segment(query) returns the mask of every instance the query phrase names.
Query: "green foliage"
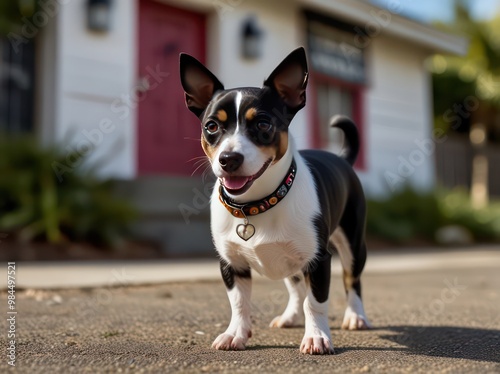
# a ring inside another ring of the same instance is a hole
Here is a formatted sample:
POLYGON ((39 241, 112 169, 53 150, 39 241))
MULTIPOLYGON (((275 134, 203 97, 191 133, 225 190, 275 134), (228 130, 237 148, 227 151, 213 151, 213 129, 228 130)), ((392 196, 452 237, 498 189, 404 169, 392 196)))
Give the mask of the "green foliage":
POLYGON ((0 35, 6 35, 10 32, 19 32, 24 20, 31 18, 30 17, 34 14, 37 9, 37 1, 33 0, 2 0, 0 3, 0 35))
POLYGON ((476 241, 491 241, 500 240, 500 201, 491 202, 487 208, 477 210, 472 207, 469 196, 463 191, 440 191, 420 193, 408 187, 383 200, 368 200, 367 230, 368 234, 395 242, 402 243, 417 238, 435 241, 436 232, 444 226, 453 225, 461 226, 469 231, 476 241))
POLYGON ((496 200, 491 201, 485 209, 474 209, 469 196, 465 191, 457 190, 456 191, 440 194, 440 209, 444 219, 447 224, 453 224, 465 227, 471 232, 477 241, 496 241, 500 240, 500 201, 496 200))
POLYGON ((475 109, 476 113, 462 115, 466 123, 453 130, 468 133, 470 121, 481 122, 490 128, 492 140, 500 141, 500 134, 495 128, 495 121, 496 115, 500 110, 500 14, 488 21, 476 21, 471 18, 463 1, 457 1, 455 22, 448 25, 440 24, 436 26, 446 31, 463 35, 469 40, 469 50, 465 56, 453 56, 435 55, 428 63, 433 75, 434 114, 436 127, 448 130, 452 124, 449 113, 453 110, 457 114, 456 106, 464 104, 467 98, 472 97, 480 103, 479 110, 475 109))
POLYGON ((432 194, 420 194, 409 188, 407 188, 396 193, 386 200, 369 200, 368 204, 367 233, 397 242, 403 242, 415 237, 433 237, 435 228, 442 225, 442 218, 439 212, 439 204, 436 197, 432 194))
POLYGON ((101 182, 78 168, 64 174, 64 178, 60 182, 53 169, 54 163, 66 164, 67 155, 55 149, 40 149, 33 140, 25 138, 9 139, 4 136, 0 142, 0 216, 0 231, 13 232, 22 240, 46 240, 52 243, 59 243, 65 241, 84 241, 99 245, 114 246, 120 243, 128 225, 135 216, 134 210, 125 202, 113 197, 113 182, 101 182))

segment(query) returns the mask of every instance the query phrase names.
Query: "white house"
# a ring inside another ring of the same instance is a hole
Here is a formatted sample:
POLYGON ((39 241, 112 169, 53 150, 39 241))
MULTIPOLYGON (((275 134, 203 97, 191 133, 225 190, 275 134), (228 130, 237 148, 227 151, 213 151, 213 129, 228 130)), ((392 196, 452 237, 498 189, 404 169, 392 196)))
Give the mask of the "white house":
MULTIPOLYGON (((44 142, 60 142, 69 150, 78 150, 86 163, 103 163, 100 171, 103 176, 131 180, 154 178, 169 186, 184 181, 181 188, 187 207, 197 200, 192 188, 201 177, 190 177, 196 166, 192 159, 202 154, 199 144, 200 129, 196 119, 185 107, 178 75, 178 54, 188 52, 206 63, 227 87, 260 85, 273 68, 292 50, 302 45, 308 50, 310 77, 307 106, 295 117, 291 130, 301 148, 332 148, 338 137, 327 128, 330 115, 341 113, 351 116, 358 124, 362 139, 362 150, 357 165, 358 173, 369 195, 383 194, 407 181, 425 189, 434 185, 434 162, 432 142, 438 134, 433 134, 430 78, 423 63, 433 53, 464 54, 468 45, 465 40, 400 16, 405 1, 391 0, 387 11, 359 0, 52 0, 50 7, 41 9, 36 39, 35 130, 44 142)), ((68 164, 54 171, 62 178, 75 167, 81 167, 79 160, 67 160, 68 164)), ((170 192, 156 187, 166 201, 170 192)))

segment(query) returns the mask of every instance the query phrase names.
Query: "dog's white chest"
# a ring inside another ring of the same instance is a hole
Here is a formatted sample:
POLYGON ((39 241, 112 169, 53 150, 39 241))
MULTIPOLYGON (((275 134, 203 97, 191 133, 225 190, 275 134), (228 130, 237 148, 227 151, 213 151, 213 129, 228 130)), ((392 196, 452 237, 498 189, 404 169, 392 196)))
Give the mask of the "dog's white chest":
POLYGON ((255 226, 255 233, 247 242, 237 235, 237 228, 243 221, 232 218, 225 220, 213 220, 214 240, 219 254, 227 261, 237 268, 249 266, 259 273, 271 279, 283 279, 303 270, 306 265, 314 258, 317 247, 317 236, 311 221, 286 212, 286 207, 276 207, 272 216, 261 215, 249 218, 251 224, 255 226))
POLYGON ((253 269, 259 273, 269 278, 274 280, 286 278, 300 271, 307 264, 310 259, 309 251, 304 251, 292 240, 287 242, 280 242, 261 244, 254 247, 243 246, 233 242, 227 244, 227 254, 231 257, 234 255, 244 257, 253 269))
POLYGON ((285 198, 274 207, 262 214, 248 217, 249 223, 255 227, 255 233, 246 241, 238 235, 238 227, 244 223, 243 219, 233 217, 219 201, 217 184, 212 198, 211 211, 211 224, 214 243, 219 254, 223 258, 236 269, 244 269, 249 266, 256 271, 271 279, 283 279, 303 270, 315 257, 318 247, 317 231, 312 221, 320 212, 313 179, 300 156, 296 154, 297 167, 299 171, 292 187, 285 198))

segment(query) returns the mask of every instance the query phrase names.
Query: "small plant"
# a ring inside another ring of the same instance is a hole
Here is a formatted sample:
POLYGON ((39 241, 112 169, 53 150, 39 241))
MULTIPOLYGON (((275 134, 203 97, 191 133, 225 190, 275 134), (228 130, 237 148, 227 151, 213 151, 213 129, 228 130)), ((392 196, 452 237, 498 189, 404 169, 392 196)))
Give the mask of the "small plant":
POLYGON ((107 338, 119 335, 122 333, 119 331, 114 330, 112 331, 107 331, 103 333, 102 332, 102 337, 106 339, 107 338))
POLYGON ((26 138, 11 138, 3 137, 0 143, 0 231, 13 232, 22 241, 45 240, 52 243, 59 243, 67 241, 83 241, 98 245, 115 246, 120 243, 128 225, 135 216, 134 210, 127 202, 117 199, 113 194, 113 183, 109 181, 99 181, 91 173, 78 169, 65 173, 63 181, 58 181, 52 166, 55 162, 63 163, 67 155, 55 148, 40 148, 34 140, 26 138))

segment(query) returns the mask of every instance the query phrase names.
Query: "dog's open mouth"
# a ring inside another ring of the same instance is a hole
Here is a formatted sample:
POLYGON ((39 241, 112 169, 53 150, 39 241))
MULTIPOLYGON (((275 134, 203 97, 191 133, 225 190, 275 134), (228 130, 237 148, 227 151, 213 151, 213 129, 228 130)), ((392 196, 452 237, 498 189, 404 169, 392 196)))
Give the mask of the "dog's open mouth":
POLYGON ((231 176, 220 178, 221 183, 229 194, 234 195, 240 195, 247 191, 251 186, 255 180, 259 178, 267 169, 273 160, 271 158, 266 161, 262 167, 257 173, 252 176, 231 176))

